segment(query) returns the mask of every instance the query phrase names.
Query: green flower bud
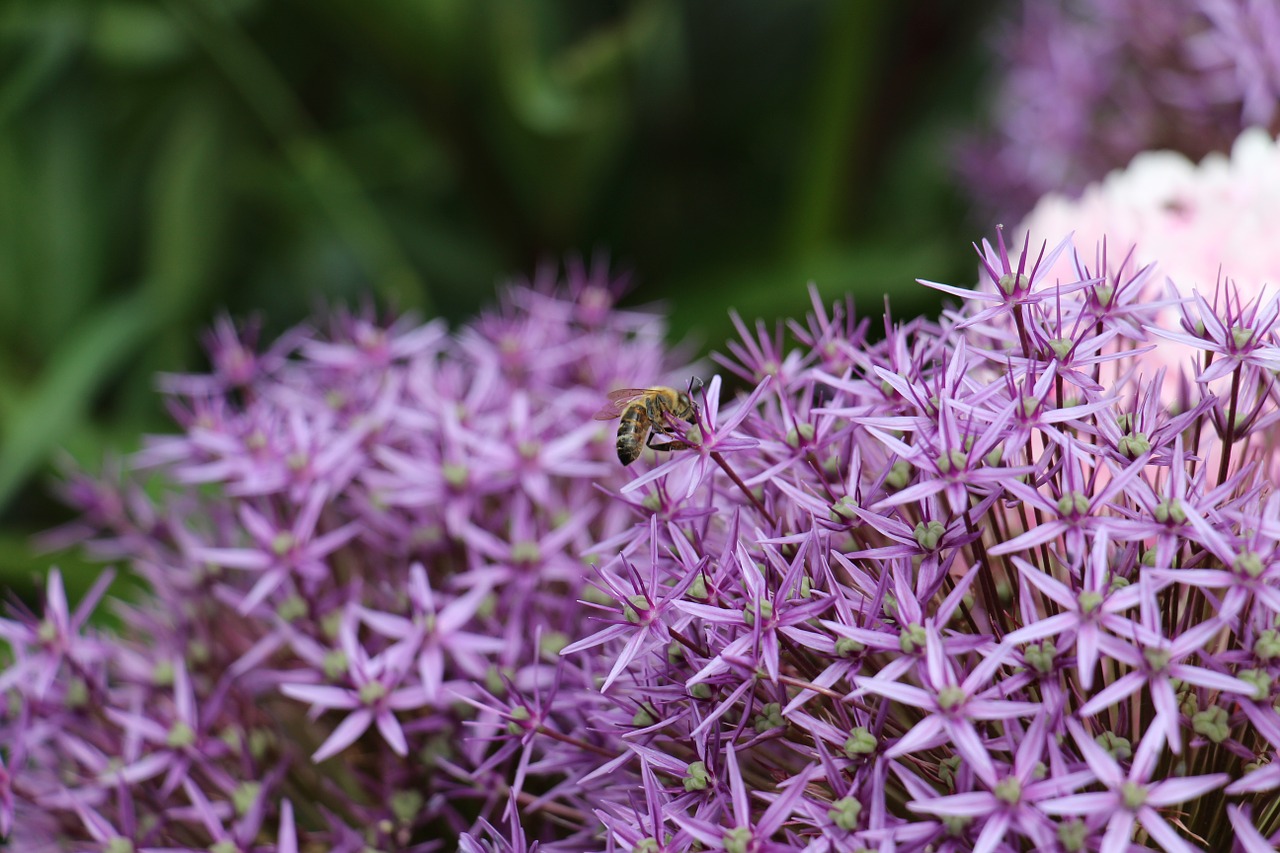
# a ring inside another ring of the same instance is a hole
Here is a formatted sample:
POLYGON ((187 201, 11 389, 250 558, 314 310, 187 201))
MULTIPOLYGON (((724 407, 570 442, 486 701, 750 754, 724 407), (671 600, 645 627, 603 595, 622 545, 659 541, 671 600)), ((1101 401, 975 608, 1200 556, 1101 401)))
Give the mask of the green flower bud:
POLYGON ((852 797, 844 797, 833 802, 832 807, 828 812, 829 819, 840 829, 846 831, 852 831, 856 829, 862 807, 860 802, 852 797))
POLYGON ((549 659, 553 659, 557 657, 562 649, 564 649, 569 643, 569 637, 565 633, 552 630, 542 635, 540 642, 540 651, 543 657, 549 659))
POLYGON ((1133 755, 1131 742, 1126 738, 1118 736, 1111 732, 1107 731, 1095 737, 1095 741, 1114 758, 1121 761, 1130 759, 1133 755))
POLYGON ((151 680, 154 686, 161 687, 165 687, 172 686, 174 679, 174 667, 172 662, 165 660, 155 664, 151 674, 151 680))
POLYGON ((857 500, 851 495, 844 495, 832 505, 829 515, 831 521, 837 523, 844 521, 851 521, 859 519, 855 511, 857 504, 857 500))
POLYGON ((1254 686, 1253 698, 1258 701, 1266 699, 1270 692, 1272 681, 1270 674, 1266 670, 1256 669, 1248 669, 1236 673, 1237 677, 1244 681, 1248 682, 1254 686))
POLYGON ((1004 273, 997 281, 997 286, 1001 294, 1007 297, 1012 296, 1016 293, 1028 290, 1031 283, 1030 277, 1024 273, 1004 273))
MULTIPOLYGON (((758 602, 760 616, 767 621, 773 615, 773 604, 767 599, 758 602)), ((755 607, 749 604, 742 610, 745 623, 749 628, 755 625, 755 607)))
POLYGON ((383 683, 376 681, 368 681, 359 688, 358 694, 362 702, 367 705, 373 705, 377 703, 387 695, 388 691, 387 687, 383 683))
POLYGON ((1052 671, 1057 652, 1055 644, 1050 640, 1046 640, 1037 645, 1030 645, 1025 649, 1024 656, 1028 665, 1041 674, 1046 674, 1052 671))
POLYGON ((835 654, 841 658, 848 658, 865 649, 864 645, 854 639, 845 637, 839 637, 835 643, 835 654))
POLYGON ((187 723, 180 721, 173 723, 168 732, 166 738, 166 742, 169 747, 175 749, 180 749, 191 746, 196 742, 196 736, 194 731, 187 723))
POLYGON ((1228 738, 1230 734, 1230 727, 1228 723, 1228 715, 1226 710, 1217 706, 1213 706, 1192 715, 1192 727, 1195 732, 1205 737, 1213 743, 1220 743, 1228 738))
POLYGON ((996 798, 1008 804, 1013 805, 1017 804, 1021 800, 1022 789, 1021 782, 1015 777, 1005 777, 998 782, 995 786, 993 792, 996 798))
POLYGON ((1171 521, 1177 524, 1185 523, 1186 519, 1185 511, 1179 501, 1175 500, 1166 500, 1157 505, 1153 511, 1153 516, 1158 523, 1167 524, 1171 521))
POLYGON ((1075 342, 1070 338, 1064 337, 1049 340, 1049 345, 1052 350, 1059 361, 1066 361, 1068 356, 1072 350, 1075 342))
POLYGON ((1080 819, 1070 819, 1058 825, 1057 834, 1060 843, 1066 853, 1082 853, 1085 849, 1085 844, 1088 833, 1086 825, 1080 819))
POLYGON ((922 522, 918 523, 914 530, 914 537, 920 547, 926 551, 933 551, 937 549, 939 542, 946 532, 946 526, 936 520, 932 520, 926 523, 922 522))
POLYGON ((942 474, 946 475, 963 471, 967 466, 967 455, 962 451, 953 449, 947 453, 939 455, 935 463, 938 471, 942 474))
POLYGON ((1262 558, 1257 552, 1247 551, 1238 555, 1233 561, 1232 568, 1238 574, 1254 579, 1261 575, 1265 568, 1262 558))
POLYGON ((541 549, 537 541, 525 541, 515 542, 511 547, 511 561, 519 565, 533 565, 541 562, 541 549))
POLYGON ((961 757, 957 755, 952 755, 940 761, 938 765, 938 775, 940 780, 946 788, 954 790, 957 772, 961 762, 961 757))
POLYGON ((1147 662, 1153 672, 1162 672, 1168 665, 1172 656, 1170 651, 1166 649, 1153 647, 1143 648, 1143 655, 1147 662))
POLYGON ((964 689, 958 686, 952 685, 948 685, 937 692, 937 702, 939 707, 944 711, 954 711, 963 705, 968 697, 964 689))
POLYGON ((330 639, 335 639, 338 635, 343 621, 344 611, 340 610, 334 610, 324 615, 321 619, 321 630, 324 636, 330 639))
POLYGON ((236 815, 242 817, 250 811, 261 795, 262 786, 260 782, 252 781, 239 783, 232 794, 232 802, 236 815))
POLYGON ((850 734, 842 747, 846 756, 851 759, 859 756, 872 754, 875 750, 877 745, 877 739, 866 727, 860 726, 851 730, 850 734))
POLYGON ((908 626, 899 637, 900 648, 904 653, 911 654, 922 651, 927 641, 927 635, 922 625, 916 623, 908 626))
POLYGON ((1118 443, 1118 449, 1121 454, 1130 459, 1134 459, 1149 451, 1151 447, 1149 438, 1145 432, 1122 436, 1118 443))
POLYGON ((667 647, 667 657, 670 664, 677 667, 684 660, 686 652, 684 646, 678 641, 673 640, 667 647))
POLYGON ((78 709, 83 708, 87 705, 89 698, 89 691, 88 686, 84 679, 78 676, 73 676, 69 678, 63 700, 65 707, 69 709, 78 709))
POLYGON ((1259 634, 1253 645, 1253 652, 1260 660, 1270 661, 1280 657, 1280 632, 1275 629, 1266 629, 1259 634))
POLYGON ((524 724, 528 722, 532 719, 532 713, 526 706, 520 705, 515 705, 509 713, 509 720, 506 727, 509 734, 513 736, 521 736, 530 728, 524 724))
POLYGON ((762 709, 762 713, 757 715, 754 720, 754 729, 759 735, 772 729, 786 728, 786 722, 781 713, 781 703, 767 703, 762 709))
POLYGON ((1079 492, 1071 492, 1061 497, 1057 503, 1057 508, 1061 516, 1080 516, 1087 515, 1090 507, 1090 503, 1087 497, 1079 492))
POLYGON ((336 680, 346 672, 348 668, 348 659, 346 654, 341 650, 336 649, 327 651, 323 660, 323 669, 326 676, 331 681, 336 680))
POLYGON ((723 850, 727 853, 746 853, 752 840, 752 829, 744 826, 725 830, 722 837, 723 850))
POLYGON ((688 793, 697 790, 705 790, 708 786, 711 777, 704 762, 700 761, 696 761, 688 765, 686 769, 686 776, 683 781, 684 788, 688 793))
POLYGON ((885 480, 886 487, 892 490, 899 490, 905 487, 910 480, 911 476, 911 466, 905 460, 899 460, 894 462, 885 480))
POLYGON ((649 600, 644 594, 635 594, 628 597, 628 602, 623 604, 623 615, 627 622, 634 624, 639 624, 641 620, 641 612, 648 614, 649 608, 649 600))
POLYGON ((815 433, 815 427, 809 423, 801 423, 796 427, 788 431, 785 440, 789 447, 795 449, 804 444, 812 443, 815 433))
POLYGON ((1121 784, 1121 797, 1125 807, 1131 811, 1135 811, 1143 806, 1147 800, 1148 792, 1146 787, 1140 784, 1131 781, 1127 781, 1121 784))
POLYGON ((1100 607, 1105 598, 1099 593, 1092 591, 1083 591, 1078 596, 1078 601, 1081 613, 1088 614, 1095 612, 1100 607))

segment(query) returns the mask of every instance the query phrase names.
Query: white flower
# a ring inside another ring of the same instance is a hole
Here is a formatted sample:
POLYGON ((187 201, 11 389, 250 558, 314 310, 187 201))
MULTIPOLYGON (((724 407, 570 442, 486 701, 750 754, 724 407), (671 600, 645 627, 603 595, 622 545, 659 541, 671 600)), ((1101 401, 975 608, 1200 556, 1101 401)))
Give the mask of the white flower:
MULTIPOLYGON (((1183 293, 1212 291, 1220 272, 1238 283, 1242 296, 1256 294, 1264 285, 1280 283, 1280 241, 1275 238, 1280 215, 1280 145, 1259 127, 1246 130, 1235 142, 1230 158, 1214 152, 1197 165, 1175 152, 1164 151, 1140 153, 1126 169, 1114 171, 1099 184, 1090 185, 1077 201, 1055 194, 1045 196, 1015 231, 1018 243, 1027 232, 1039 240, 1074 231, 1074 241, 1084 261, 1093 265, 1092 248, 1106 235, 1110 257, 1118 258, 1133 245, 1137 264, 1157 263, 1156 282, 1169 276, 1183 293)), ((1070 258, 1064 255, 1052 271, 1066 282, 1073 274, 1070 258)))

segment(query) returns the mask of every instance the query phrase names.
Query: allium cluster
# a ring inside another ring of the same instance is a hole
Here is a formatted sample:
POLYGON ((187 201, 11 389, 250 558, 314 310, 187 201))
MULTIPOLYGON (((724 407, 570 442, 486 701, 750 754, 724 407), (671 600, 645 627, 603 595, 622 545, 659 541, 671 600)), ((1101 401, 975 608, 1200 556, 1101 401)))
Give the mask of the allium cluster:
POLYGON ((1052 284, 1041 278, 1053 255, 1010 255, 1001 241, 981 249, 986 286, 975 291, 935 285, 967 301, 935 321, 887 322, 878 342, 848 306, 823 307, 784 335, 747 327, 722 364, 753 390, 726 403, 718 376, 707 384, 696 424, 671 427, 690 446, 620 488, 618 498, 645 510, 629 532, 600 543, 600 628, 561 652, 607 673, 599 689, 613 704, 561 738, 608 734, 617 752, 576 785, 611 779, 611 788, 587 795, 615 850, 1125 851, 1130 843, 1172 850, 1272 850, 1280 835, 1275 789, 1280 788, 1280 496, 1275 495, 1276 368, 1280 368, 1275 299, 1238 314, 1225 330, 1206 304, 1235 305, 1230 282, 1209 302, 1187 301, 1188 328, 1160 332, 1201 366, 1178 406, 1163 403, 1164 373, 1139 373, 1136 359, 1153 335, 1149 277, 1142 272, 1052 284))
POLYGON ((551 741, 532 738, 562 677, 589 683, 591 675, 566 666, 556 653, 582 631, 587 550, 630 526, 636 511, 599 490, 625 482, 609 425, 591 420, 609 389, 673 379, 660 317, 615 308, 617 289, 599 269, 574 269, 559 290, 549 280, 508 290, 499 307, 453 334, 441 323, 381 322, 366 314, 338 314, 327 330, 299 329, 259 352, 252 334, 221 323, 209 342, 213 373, 164 379, 182 434, 151 440, 121 481, 74 477, 66 492, 85 517, 60 538, 89 540, 97 554, 125 564, 149 589, 137 602, 114 602, 105 627, 85 622, 104 592, 105 580, 70 613, 58 571, 49 576, 44 612, 0 620, 0 637, 11 649, 0 668, 0 832, 15 850, 178 851, 449 851, 509 824, 508 805, 523 807, 527 836, 576 839, 556 804, 532 805, 563 775, 551 741))
POLYGON ((1213 151, 1226 152, 1242 129, 1255 126, 1280 131, 1280 7, 1271 0, 1022 0, 1018 18, 1004 23, 991 39, 991 50, 1001 64, 990 132, 962 151, 963 173, 974 199, 1007 221, 1019 219, 1047 192, 1076 195, 1088 184, 1125 165, 1139 152, 1171 149, 1197 160, 1213 151))
POLYGON ((1130 259, 1062 280, 1045 275, 1071 246, 1009 254, 1001 237, 979 249, 985 282, 975 290, 932 284, 964 301, 935 320, 884 321, 882 338, 845 302, 783 329, 747 328, 719 362, 744 391, 709 376, 691 423, 656 411, 656 441, 684 447, 622 468, 592 415, 610 388, 672 380, 654 318, 617 312, 604 288, 578 283, 567 300, 528 289, 459 334, 344 317, 327 336, 300 331, 260 355, 227 329, 220 332, 213 376, 170 381, 185 435, 155 442, 136 462, 159 471, 168 488, 118 490, 86 479, 71 483, 101 552, 134 565, 154 590, 142 603, 121 606, 117 633, 84 627, 97 593, 70 613, 53 574, 46 614, 0 622, 15 656, 5 669, 0 810, 25 849, 277 851, 322 850, 809 851, 1125 851, 1132 843, 1172 850, 1272 850, 1280 837, 1280 498, 1275 491, 1279 301, 1239 296, 1232 283, 1178 301, 1178 326, 1157 327, 1166 287, 1130 259), (1154 339, 1197 365, 1186 378, 1144 366, 1154 339))

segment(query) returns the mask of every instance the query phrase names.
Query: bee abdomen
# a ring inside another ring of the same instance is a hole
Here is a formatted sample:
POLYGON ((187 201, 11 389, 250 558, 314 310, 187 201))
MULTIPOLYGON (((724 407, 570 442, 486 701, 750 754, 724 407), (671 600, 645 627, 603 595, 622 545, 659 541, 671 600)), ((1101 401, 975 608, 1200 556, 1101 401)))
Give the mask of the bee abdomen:
POLYGON ((643 409, 639 407, 634 407, 626 409, 622 416, 617 435, 616 449, 620 462, 625 466, 633 462, 640 456, 642 436, 648 425, 642 422, 647 420, 643 409))

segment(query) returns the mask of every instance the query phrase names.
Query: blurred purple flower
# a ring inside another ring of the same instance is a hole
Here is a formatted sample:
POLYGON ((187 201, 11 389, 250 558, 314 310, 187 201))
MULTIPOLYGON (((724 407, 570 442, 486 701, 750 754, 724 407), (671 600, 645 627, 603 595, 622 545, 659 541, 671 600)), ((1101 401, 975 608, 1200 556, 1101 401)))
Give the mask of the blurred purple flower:
POLYGON ((961 173, 977 204, 996 221, 1017 222, 1048 192, 1076 196, 1085 186, 1128 164, 1139 152, 1171 149, 1197 161, 1211 151, 1227 152, 1242 129, 1254 126, 1280 132, 1280 8, 1268 0, 1029 0, 1014 4, 1016 17, 998 21, 989 39, 997 75, 989 128, 969 140, 960 152, 961 173))
POLYGON ((570 264, 566 282, 541 273, 538 286, 512 286, 496 308, 456 331, 405 316, 385 323, 370 312, 335 312, 325 331, 302 326, 261 352, 255 329, 220 320, 209 339, 211 375, 163 377, 181 433, 151 439, 127 467, 98 480, 74 473, 64 494, 86 514, 52 541, 84 540, 92 553, 124 561, 150 588, 131 603, 113 602, 120 628, 112 633, 89 622, 111 579, 109 571, 72 612, 56 570, 50 573, 43 615, 18 612, 0 625, 7 656, 0 658, 0 831, 23 849, 278 851, 446 850, 515 826, 516 850, 563 838, 564 805, 542 812, 524 788, 576 800, 567 813, 588 817, 592 805, 563 780, 581 762, 540 735, 562 728, 573 745, 593 675, 556 657, 571 637, 587 634, 574 599, 588 594, 587 549, 626 531, 633 515, 600 489, 624 486, 608 427, 590 419, 612 389, 678 380, 659 315, 615 308, 619 289, 601 265, 570 264), (530 707, 542 707, 533 731, 516 726, 530 707), (514 813, 499 822, 511 791, 514 813))

